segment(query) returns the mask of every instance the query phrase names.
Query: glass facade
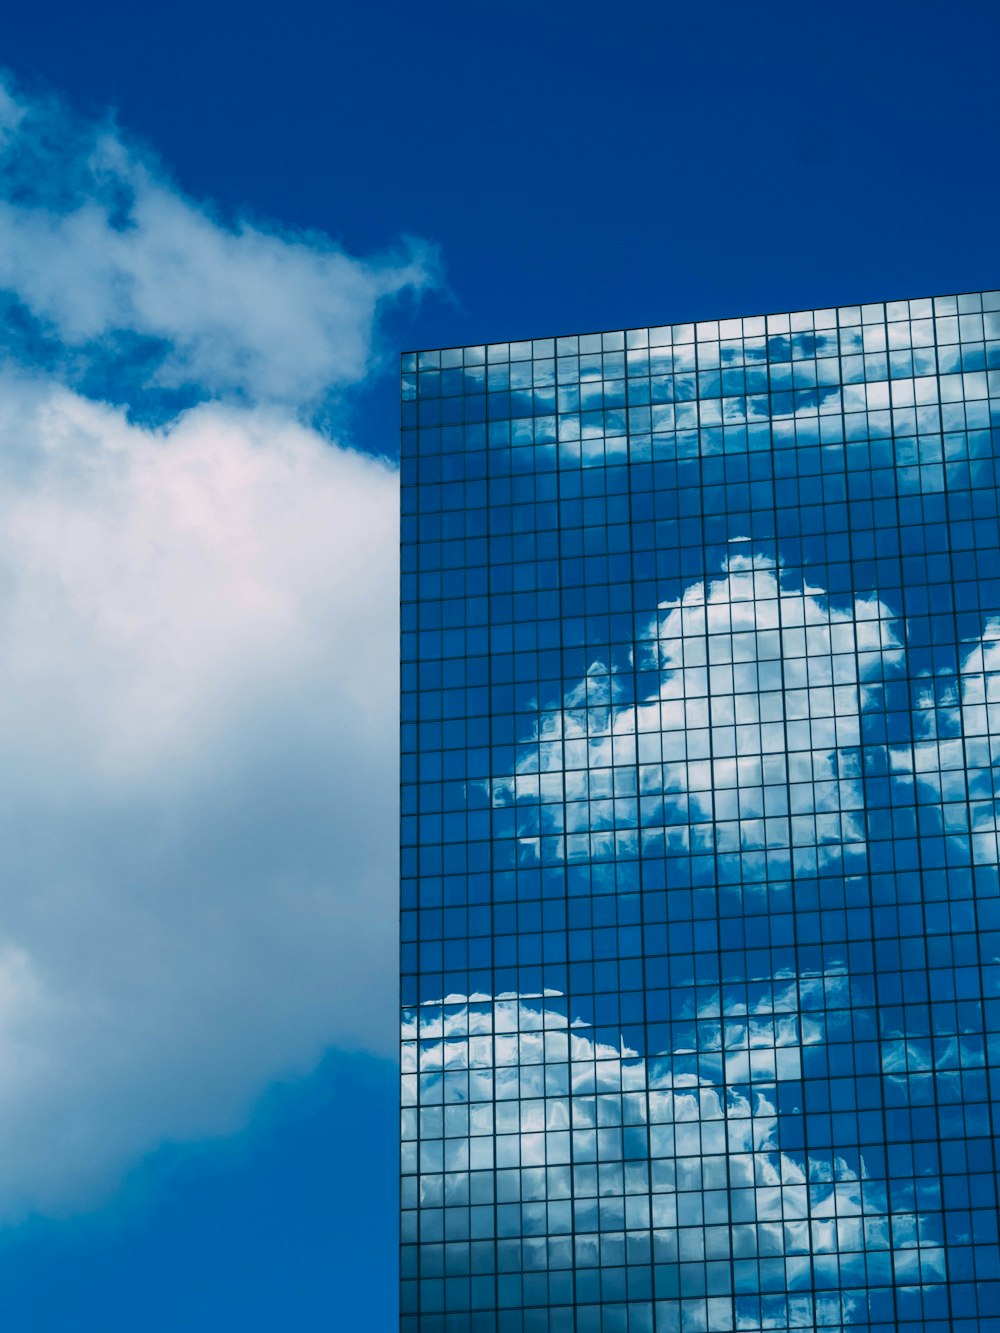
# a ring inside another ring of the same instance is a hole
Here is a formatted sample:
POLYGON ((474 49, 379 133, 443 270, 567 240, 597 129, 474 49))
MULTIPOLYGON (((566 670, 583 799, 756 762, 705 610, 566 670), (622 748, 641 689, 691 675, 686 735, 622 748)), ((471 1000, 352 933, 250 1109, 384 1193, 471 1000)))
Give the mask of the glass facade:
POLYGON ((1000 1129, 1000 530, 1000 292, 406 354, 402 364, 402 1331, 414 1333, 714 1333, 718 1330, 1000 1330, 997 1182, 1000 1129))

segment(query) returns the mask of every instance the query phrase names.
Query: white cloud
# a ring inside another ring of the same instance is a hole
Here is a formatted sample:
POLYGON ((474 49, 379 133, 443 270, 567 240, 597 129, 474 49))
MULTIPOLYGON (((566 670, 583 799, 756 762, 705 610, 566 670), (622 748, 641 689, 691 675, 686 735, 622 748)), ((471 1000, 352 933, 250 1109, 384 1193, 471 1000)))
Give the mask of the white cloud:
MULTIPOLYGON (((561 996, 454 996, 407 1011, 403 1021, 403 1196, 432 1208, 448 1201, 447 1172, 496 1172, 498 1207, 473 1209, 473 1239, 494 1238, 515 1245, 525 1271, 573 1267, 578 1278, 597 1265, 600 1248, 646 1237, 653 1263, 681 1263, 681 1292, 698 1291, 705 1279, 704 1260, 717 1262, 708 1279, 708 1328, 733 1328, 730 1259, 777 1259, 782 1277, 772 1296, 776 1324, 841 1326, 857 1317, 865 1281, 943 1281, 945 1255, 935 1218, 890 1207, 886 1180, 871 1176, 861 1152, 852 1166, 841 1153, 782 1149, 777 1086, 801 1080, 803 1049, 826 1042, 825 1013, 852 1004, 849 977, 832 972, 751 982, 750 1002, 721 1009, 718 995, 699 1012, 699 1050, 643 1055, 599 1039, 587 1023, 572 1019, 561 996), (818 1275, 838 1275, 845 1299, 811 1290, 818 1275)), ((704 1328, 705 1295, 680 1300, 681 1322, 704 1328)), ((425 1213, 423 1225, 433 1235, 433 1217, 425 1213)))
POLYGON ((349 255, 328 237, 266 228, 246 219, 224 224, 206 207, 180 195, 150 156, 128 145, 111 125, 81 125, 55 101, 27 101, 0 83, 0 287, 13 294, 49 334, 75 353, 76 365, 111 365, 116 395, 141 371, 148 384, 195 388, 204 396, 230 396, 254 403, 280 402, 298 409, 326 395, 332 387, 360 380, 370 364, 374 318, 380 303, 408 289, 417 291, 431 283, 436 258, 430 246, 411 239, 391 255, 363 260, 349 255), (154 341, 136 358, 134 339, 154 341))
POLYGON ((967 792, 963 790, 962 775, 967 785, 968 811, 972 857, 976 864, 997 864, 1000 860, 1000 800, 997 796, 996 769, 1000 759, 1000 621, 991 618, 986 624, 980 641, 971 648, 960 665, 960 717, 961 739, 955 739, 954 729, 938 725, 942 738, 936 746, 941 769, 941 791, 944 802, 960 802, 967 792))
POLYGON ((262 411, 203 405, 160 431, 147 431, 56 384, 7 370, 0 384, 0 674, 0 1008, 0 1219, 90 1204, 133 1161, 163 1140, 231 1131, 270 1078, 308 1071, 329 1043, 390 1053, 396 1044, 392 977, 396 929, 396 475, 389 466, 330 444, 312 431, 262 411))
POLYGON ((668 848, 741 855, 784 852, 805 872, 865 839, 860 759, 860 716, 879 699, 881 677, 903 662, 902 627, 877 596, 855 598, 840 607, 821 588, 793 584, 768 557, 734 554, 719 577, 691 583, 677 601, 663 604, 634 649, 639 670, 657 673, 658 688, 635 704, 622 703, 620 679, 599 661, 567 695, 561 708, 539 713, 537 760, 524 761, 516 775, 493 782, 493 802, 540 804, 539 834, 565 834, 568 859, 591 855, 591 836, 642 828, 645 837, 660 836, 668 848), (612 763, 630 778, 638 762, 638 791, 611 790, 612 763))
POLYGON ((957 667, 934 674, 926 668, 915 677, 924 683, 912 712, 912 741, 887 747, 897 805, 906 802, 920 805, 920 833, 942 836, 950 842, 949 863, 997 866, 1000 861, 1000 800, 997 796, 996 768, 1000 761, 1000 621, 990 618, 975 642, 957 647, 957 667))
POLYGON ((375 328, 385 300, 433 281, 431 248, 405 242, 394 257, 352 258, 329 238, 220 217, 180 194, 148 152, 134 148, 111 123, 84 122, 55 99, 28 98, 0 77, 0 287, 11 313, 0 358, 0 754, 0 1221, 91 1206, 145 1153, 165 1141, 232 1131, 270 1080, 309 1071, 330 1045, 389 1054, 395 1049, 397 602, 397 475, 393 467, 335 444, 304 423, 320 414, 336 430, 335 393, 365 377, 380 357, 375 328), (164 389, 200 405, 152 430, 135 423, 164 416, 164 389))

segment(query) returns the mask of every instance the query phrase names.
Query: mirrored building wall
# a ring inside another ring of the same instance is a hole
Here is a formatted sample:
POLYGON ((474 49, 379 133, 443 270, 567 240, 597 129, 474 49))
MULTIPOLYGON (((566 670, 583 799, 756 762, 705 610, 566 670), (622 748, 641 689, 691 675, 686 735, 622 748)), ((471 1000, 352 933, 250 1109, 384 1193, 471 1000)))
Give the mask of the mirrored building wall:
POLYGON ((714 1333, 810 1330, 1000 1333, 997 1178, 1000 1119, 1000 555, 1000 294, 992 292, 406 354, 402 366, 402 1333, 714 1333))

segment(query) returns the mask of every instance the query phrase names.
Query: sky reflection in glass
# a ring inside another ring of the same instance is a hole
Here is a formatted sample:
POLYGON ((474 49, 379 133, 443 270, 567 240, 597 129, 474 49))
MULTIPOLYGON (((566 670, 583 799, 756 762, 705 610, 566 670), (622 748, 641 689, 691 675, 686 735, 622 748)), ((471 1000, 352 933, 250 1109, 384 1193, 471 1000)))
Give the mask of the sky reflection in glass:
POLYGON ((1000 1330, 997 1175, 1000 948, 997 769, 1000 752, 1000 573, 996 459, 1000 437, 1000 294, 990 293, 410 354, 403 358, 402 773, 403 1330, 410 1333, 636 1333, 775 1329, 1000 1330))

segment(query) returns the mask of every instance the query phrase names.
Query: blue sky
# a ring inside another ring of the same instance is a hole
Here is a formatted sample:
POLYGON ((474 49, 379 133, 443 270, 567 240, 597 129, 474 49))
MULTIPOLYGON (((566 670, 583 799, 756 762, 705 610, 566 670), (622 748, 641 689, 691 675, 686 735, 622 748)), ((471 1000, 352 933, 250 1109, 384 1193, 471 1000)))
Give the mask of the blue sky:
POLYGON ((10 72, 0 204, 0 285, 8 293, 0 429, 2 586, 9 605, 44 609, 13 624, 19 655, 4 671, 0 734, 19 765, 3 817, 8 895, 0 973, 13 998, 15 1110, 0 1146, 20 1167, 1 1182, 0 1298, 11 1329, 392 1328, 395 1308, 392 857, 394 759, 393 472, 327 440, 394 457, 397 349, 997 286, 995 61, 999 22, 991 6, 886 5, 713 10, 573 5, 318 7, 294 0, 278 9, 183 2, 157 11, 119 4, 22 6, 6 17, 0 64, 10 72), (356 792, 389 791, 382 828, 365 819, 356 792), (384 906, 381 929, 358 915, 356 886, 384 906), (289 512, 301 541, 288 552, 289 512))

